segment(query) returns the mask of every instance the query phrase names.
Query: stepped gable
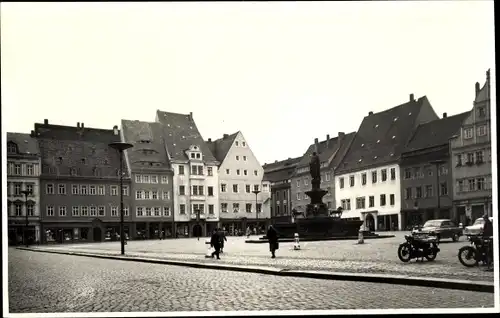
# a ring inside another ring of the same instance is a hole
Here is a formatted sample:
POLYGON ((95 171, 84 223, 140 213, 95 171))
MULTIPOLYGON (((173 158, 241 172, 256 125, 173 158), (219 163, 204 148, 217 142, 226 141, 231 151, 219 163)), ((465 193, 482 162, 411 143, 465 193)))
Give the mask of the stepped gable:
POLYGON ((447 145, 451 137, 459 132, 463 121, 470 115, 470 111, 463 113, 422 124, 417 127, 413 135, 405 147, 404 152, 409 152, 429 148, 445 145, 447 145))
POLYGON ((213 141, 209 139, 206 143, 208 147, 216 159, 222 164, 225 158, 233 143, 239 132, 237 132, 230 135, 226 134, 221 138, 214 141, 213 141))
POLYGON ((285 160, 279 161, 272 163, 263 165, 264 171, 263 181, 276 182, 286 180, 291 178, 296 167, 298 163, 303 157, 298 157, 296 158, 289 158, 285 160))
POLYGON ((424 96, 415 101, 412 95, 410 101, 387 110, 377 113, 371 113, 364 118, 349 149, 344 157, 338 167, 337 174, 366 169, 375 166, 385 165, 398 160, 416 125, 417 119, 424 104, 429 105, 428 99, 424 96))
POLYGON ((19 154, 28 155, 39 155, 40 151, 38 145, 37 140, 29 134, 23 133, 7 132, 7 142, 14 142, 17 146, 17 150, 19 154))
POLYGON ((170 164, 167 157, 161 124, 152 122, 147 122, 135 120, 122 120, 123 135, 126 142, 133 144, 133 147, 126 151, 130 165, 132 169, 147 169, 170 168, 170 164))
MULTIPOLYGON (((72 126, 50 125, 46 119, 43 124, 36 123, 34 133, 37 139, 42 159, 42 175, 52 175, 65 176, 115 178, 119 177, 119 153, 108 145, 111 143, 120 141, 120 133, 116 125, 116 134, 114 129, 101 129, 84 127, 84 124, 78 123, 76 127, 72 126)), ((125 177, 128 177, 128 170, 123 160, 125 177)))
POLYGON ((192 113, 188 114, 182 114, 160 111, 162 110, 157 110, 156 122, 161 124, 164 138, 170 160, 187 161, 188 158, 185 152, 191 145, 198 145, 203 155, 203 161, 208 162, 216 162, 216 160, 209 148, 204 141, 193 119, 192 113))

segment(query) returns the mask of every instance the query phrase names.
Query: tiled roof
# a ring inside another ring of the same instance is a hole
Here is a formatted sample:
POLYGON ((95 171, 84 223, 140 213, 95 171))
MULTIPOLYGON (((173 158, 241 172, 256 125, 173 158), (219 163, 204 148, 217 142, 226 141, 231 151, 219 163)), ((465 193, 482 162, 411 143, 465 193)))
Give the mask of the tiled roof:
POLYGON ((290 179, 295 169, 297 164, 303 157, 299 157, 297 158, 291 158, 284 160, 275 162, 270 164, 266 164, 263 166, 264 170, 264 174, 263 179, 265 181, 276 182, 285 180, 290 179))
POLYGON ((405 147, 404 152, 408 152, 448 144, 450 138, 454 135, 459 132, 462 122, 470 115, 470 111, 422 124, 417 127, 413 135, 405 147))
MULTIPOLYGON (((76 169, 78 176, 109 177, 117 178, 119 169, 119 152, 109 147, 110 142, 120 142, 120 135, 115 135, 112 130, 43 124, 36 123, 35 130, 42 159, 42 174, 71 175, 71 169, 76 169)), ((128 176, 127 169, 124 169, 125 176, 128 176)))
POLYGON ((238 132, 237 132, 230 135, 226 135, 222 138, 218 139, 214 141, 209 140, 206 143, 208 147, 217 160, 221 163, 221 165, 224 160, 234 141, 238 134, 238 132))
POLYGON ((185 152, 191 145, 195 145, 199 146, 204 158, 204 161, 215 162, 216 160, 212 153, 204 141, 200 133, 199 132, 191 114, 181 114, 161 111, 157 109, 157 122, 162 124, 163 133, 167 146, 167 150, 171 160, 187 161, 188 158, 185 152))
POLYGON ((132 169, 145 169, 152 168, 156 169, 161 168, 171 168, 167 157, 161 124, 148 122, 127 120, 122 120, 122 127, 125 140, 124 141, 134 145, 134 147, 127 150, 127 154, 130 165, 132 169))
POLYGON ((21 133, 17 133, 7 132, 7 142, 12 142, 16 144, 20 154, 39 155, 40 153, 37 141, 29 134, 21 133))
POLYGON ((337 173, 343 173, 355 170, 360 170, 374 165, 379 166, 398 160, 417 123, 417 118, 421 111, 423 105, 427 105, 431 107, 428 99, 424 96, 417 100, 413 99, 403 104, 381 112, 368 115, 363 120, 350 147, 338 168, 337 173))

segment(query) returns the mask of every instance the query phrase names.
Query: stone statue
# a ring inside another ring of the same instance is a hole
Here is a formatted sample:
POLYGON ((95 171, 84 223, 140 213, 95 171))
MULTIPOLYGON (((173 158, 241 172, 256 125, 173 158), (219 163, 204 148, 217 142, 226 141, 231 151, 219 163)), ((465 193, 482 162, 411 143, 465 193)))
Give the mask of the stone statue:
POLYGON ((319 157, 316 152, 313 152, 309 165, 310 170, 310 174, 312 178, 312 182, 313 188, 315 188, 319 187, 321 181, 320 168, 320 162, 319 157), (314 186, 316 185, 317 187, 314 186))

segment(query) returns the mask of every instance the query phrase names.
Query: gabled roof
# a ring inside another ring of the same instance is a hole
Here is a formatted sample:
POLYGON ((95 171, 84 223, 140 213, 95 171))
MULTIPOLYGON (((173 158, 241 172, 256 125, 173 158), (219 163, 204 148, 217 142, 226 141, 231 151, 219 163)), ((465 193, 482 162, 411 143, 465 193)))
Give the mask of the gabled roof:
POLYGON ((359 170, 373 166, 383 165, 398 160, 402 152, 416 125, 417 119, 424 104, 430 106, 428 99, 424 96, 417 100, 413 99, 403 104, 378 113, 371 113, 364 118, 349 149, 338 168, 337 173, 344 173, 355 170, 359 170))
MULTIPOLYGON (((490 71, 489 69, 486 73, 486 81, 482 88, 476 93, 475 102, 475 103, 479 103, 483 101, 486 101, 490 99, 490 71)), ((475 84, 478 85, 480 84, 475 84)))
POLYGON ((239 132, 237 132, 230 135, 226 134, 221 138, 214 141, 213 141, 209 139, 206 143, 208 147, 217 160, 218 161, 222 164, 233 143, 239 132))
MULTIPOLYGON (((119 152, 111 148, 109 144, 113 142, 120 142, 120 137, 119 132, 115 135, 113 130, 44 124, 35 123, 35 134, 38 141, 42 162, 42 174, 46 174, 71 175, 71 169, 77 169, 77 176, 89 176, 112 177, 117 178, 120 165, 119 152)), ((124 169, 125 176, 128 176, 128 170, 124 169)))
POLYGON ((422 124, 417 127, 411 138, 408 142, 403 152, 409 152, 448 144, 450 138, 459 131, 463 121, 470 115, 470 111, 463 113, 422 124))
POLYGON ((35 138, 31 137, 31 134, 19 133, 7 132, 7 142, 12 142, 16 144, 19 154, 38 155, 40 154, 38 144, 35 138))
POLYGON ((124 141, 132 144, 134 148, 130 148, 127 152, 129 162, 132 169, 163 168, 171 168, 167 157, 163 135, 162 127, 160 123, 126 120, 122 120, 122 125, 124 141))
POLYGON ((263 179, 265 181, 276 182, 285 180, 290 179, 298 163, 303 157, 298 157, 296 158, 289 158, 285 160, 280 161, 276 161, 273 163, 263 165, 264 170, 264 174, 263 179))
POLYGON ((216 160, 212 153, 204 141, 195 124, 192 114, 182 114, 160 111, 162 110, 157 110, 157 116, 156 121, 162 125, 163 134, 170 160, 186 161, 188 158, 185 152, 192 145, 198 145, 202 153, 205 162, 215 162, 216 160))

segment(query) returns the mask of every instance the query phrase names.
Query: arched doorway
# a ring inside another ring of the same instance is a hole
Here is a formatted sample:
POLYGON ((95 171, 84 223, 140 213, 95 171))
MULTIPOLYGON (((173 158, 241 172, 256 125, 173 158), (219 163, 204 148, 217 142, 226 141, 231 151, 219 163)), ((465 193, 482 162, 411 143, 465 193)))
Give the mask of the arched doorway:
POLYGON ((375 231, 375 221, 373 215, 370 213, 368 213, 365 217, 365 226, 368 230, 372 232, 375 231))
POLYGON ((94 227, 93 230, 93 240, 97 242, 98 242, 102 241, 102 232, 100 227, 94 227))
POLYGON ((202 235, 202 229, 201 225, 197 224, 193 226, 192 233, 193 237, 201 237, 202 235))

